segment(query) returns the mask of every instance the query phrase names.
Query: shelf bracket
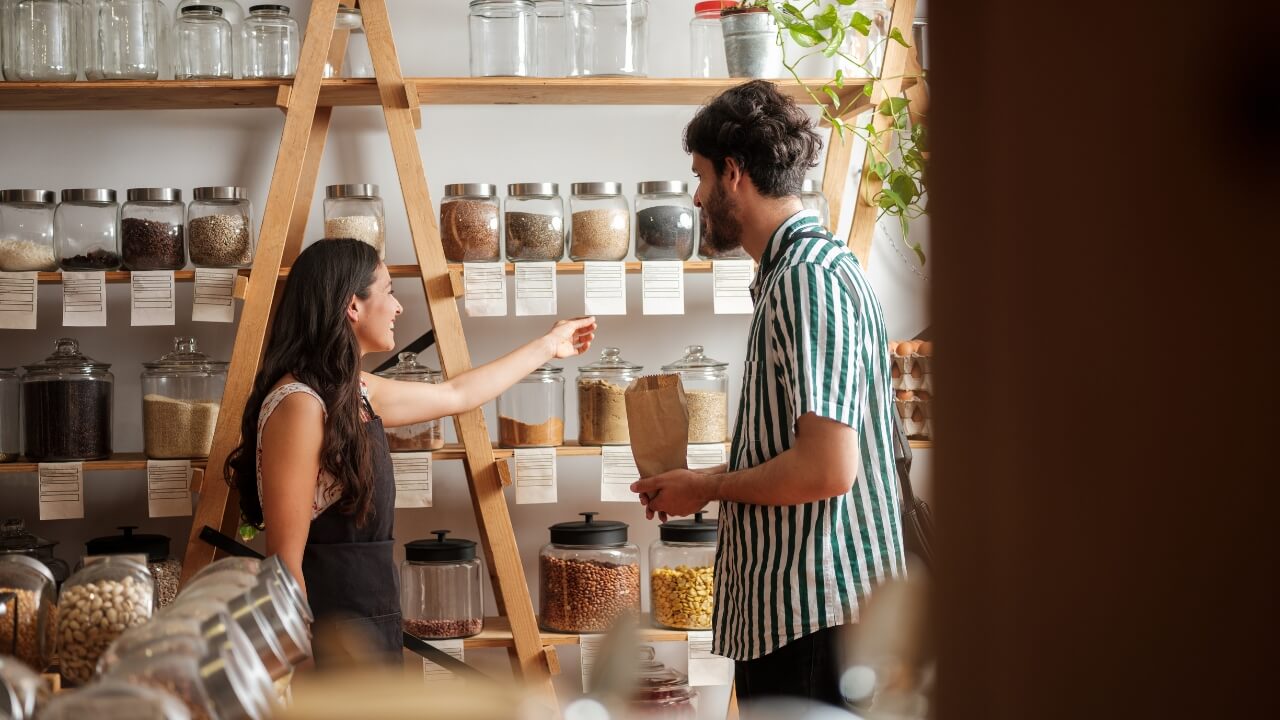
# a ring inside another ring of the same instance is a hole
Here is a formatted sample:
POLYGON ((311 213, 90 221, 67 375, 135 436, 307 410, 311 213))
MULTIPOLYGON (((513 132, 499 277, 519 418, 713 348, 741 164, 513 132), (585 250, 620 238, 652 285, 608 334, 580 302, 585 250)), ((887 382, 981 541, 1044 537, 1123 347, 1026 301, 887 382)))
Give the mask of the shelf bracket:
POLYGON ((422 118, 416 85, 411 81, 405 81, 404 85, 406 105, 411 111, 413 123, 415 130, 422 130, 422 118))
POLYGON ((277 94, 275 104, 282 112, 287 113, 292 93, 292 87, 288 85, 280 85, 277 90, 277 94))
POLYGON ((543 658, 549 674, 554 676, 561 674, 561 666, 559 661, 558 654, 554 646, 550 645, 543 645, 543 658))

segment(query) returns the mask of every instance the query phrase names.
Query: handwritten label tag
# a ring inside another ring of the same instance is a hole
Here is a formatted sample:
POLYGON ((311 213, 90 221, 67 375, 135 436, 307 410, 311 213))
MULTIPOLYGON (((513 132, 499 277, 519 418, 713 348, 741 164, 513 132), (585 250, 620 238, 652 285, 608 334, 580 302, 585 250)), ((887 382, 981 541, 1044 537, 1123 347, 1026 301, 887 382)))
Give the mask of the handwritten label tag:
MULTIPOLYGON (((429 684, 464 680, 463 678, 449 670, 423 657, 423 681, 429 684)), ((464 639, 452 639, 450 640, 436 640, 428 641, 428 644, 456 659, 461 662, 465 662, 464 655, 464 639)))
POLYGON ((718 466, 727 463, 727 451, 724 443, 712 443, 708 444, 691 444, 687 446, 687 465, 690 470, 704 469, 718 466))
POLYGON ((37 328, 38 272, 0 272, 0 329, 20 329, 33 330, 37 328))
POLYGON ((59 463, 40 463, 37 467, 39 494, 39 520, 80 519, 84 517, 83 491, 83 462, 61 462, 59 463))
POLYGON ((537 504, 557 502, 557 473, 555 448, 522 448, 514 450, 516 498, 516 504, 537 504))
POLYGON ((192 312, 192 321, 201 322, 232 323, 234 319, 234 290, 238 271, 233 268, 196 268, 192 312))
POLYGON ((602 447, 601 478, 601 502, 638 502, 638 494, 630 491, 630 485, 641 478, 630 445, 608 445, 602 447))
POLYGON ((644 315, 684 315, 684 282, 683 263, 678 261, 650 261, 642 263, 643 311, 644 315))
POLYGON ((755 262, 749 260, 717 260, 712 262, 713 276, 713 310, 715 314, 750 314, 754 312, 754 302, 750 293, 750 288, 755 276, 755 262))
POLYGON ((464 263, 464 298, 467 315, 473 317, 498 317, 507 315, 507 292, 505 270, 503 263, 464 263))
POLYGON ((190 484, 192 475, 190 460, 149 460, 147 462, 147 484, 149 517, 154 518, 160 517, 191 516, 192 510, 190 484))
POLYGON ((136 271, 131 273, 131 326, 172 326, 176 323, 174 271, 136 271))
POLYGON ((602 645, 606 636, 601 634, 579 635, 581 680, 584 693, 590 693, 591 676, 602 645))
POLYGON ((395 508, 432 508, 432 457, 430 452, 396 452, 391 454, 393 473, 396 487, 395 508))
POLYGON ((105 278, 105 271, 64 271, 62 275, 63 301, 63 315, 62 324, 66 327, 102 327, 107 325, 107 316, 105 278))
POLYGON ((556 262, 520 262, 515 265, 516 316, 556 315, 557 309, 556 262))
POLYGON ((592 316, 607 315, 625 315, 627 311, 626 267, 624 262, 584 262, 584 297, 585 313, 592 316))
POLYGON ((734 676, 734 665, 732 660, 712 653, 712 631, 689 631, 688 636, 688 675, 690 686, 723 686, 732 684, 734 676))

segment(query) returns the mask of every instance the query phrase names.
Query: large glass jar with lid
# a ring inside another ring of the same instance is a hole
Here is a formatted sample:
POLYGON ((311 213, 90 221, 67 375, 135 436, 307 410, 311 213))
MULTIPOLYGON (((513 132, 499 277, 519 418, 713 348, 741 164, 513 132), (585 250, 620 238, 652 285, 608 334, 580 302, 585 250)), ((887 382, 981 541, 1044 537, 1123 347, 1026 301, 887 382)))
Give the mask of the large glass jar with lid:
POLYGON ((449 530, 434 530, 435 538, 412 541, 405 545, 405 560, 401 567, 401 601, 405 632, 428 640, 472 637, 483 629, 482 566, 476 555, 475 541, 458 538, 447 538, 449 530))
POLYGON ((57 204, 54 191, 31 189, 9 189, 0 191, 0 271, 7 272, 42 271, 52 271, 57 269, 58 263, 55 247, 54 221, 57 204))
POLYGON ((538 76, 548 78, 567 77, 570 73, 570 53, 572 46, 564 0, 535 0, 536 21, 535 58, 538 76))
POLYGON ((144 624, 151 618, 154 610, 154 584, 146 565, 126 556, 104 556, 88 559, 84 567, 69 578, 62 588, 58 629, 59 656, 63 678, 73 683, 84 683, 93 677, 100 656, 113 641, 127 629, 144 624))
POLYGON ((622 261, 630 251, 630 215, 627 200, 623 195, 621 183, 612 182, 573 183, 570 201, 571 222, 570 227, 570 258, 574 261, 622 261))
POLYGON ((0 649, 0 713, 9 720, 32 720, 42 713, 52 694, 43 678, 31 667, 12 657, 6 657, 0 649))
POLYGON ((650 181, 638 183, 635 203, 636 223, 636 257, 641 260, 687 260, 692 256, 694 245, 696 209, 686 183, 681 181, 650 181))
MULTIPOLYGON (((32 557, 14 553, 0 554, 0 656, 14 656, 38 671, 43 671, 50 663, 56 647, 56 610, 57 594, 54 576, 47 566, 32 557)), ((0 701, 0 711, 5 707, 0 701)))
POLYGON ((470 43, 470 72, 472 77, 516 76, 523 77, 535 75, 536 66, 535 49, 537 17, 533 0, 471 0, 469 7, 470 43))
POLYGON ((800 196, 801 203, 805 209, 810 210, 818 214, 822 227, 829 227, 829 206, 825 195, 822 190, 822 185, 820 180, 808 178, 803 181, 800 196))
POLYGON ((385 258, 385 227, 383 202, 379 195, 379 186, 375 184, 344 184, 327 186, 324 204, 325 238, 349 238, 361 240, 378 250, 379 258, 385 258))
POLYGON ((688 419, 688 443, 722 443, 727 440, 728 390, 727 364, 707 357, 701 345, 689 345, 683 358, 662 367, 663 373, 678 373, 681 377, 686 400, 688 419))
POLYGON ((54 549, 58 543, 35 535, 29 532, 20 518, 5 518, 0 526, 0 558, 10 555, 22 555, 39 561, 50 571, 57 586, 61 586, 70 574, 70 568, 68 564, 54 555, 54 549))
POLYGON ((339 6, 335 20, 335 31, 347 31, 347 43, 345 56, 340 67, 336 68, 326 62, 324 77, 373 78, 374 74, 371 56, 363 26, 362 12, 359 8, 339 6))
POLYGON ((290 15, 289 6, 277 4, 251 5, 249 17, 244 21, 240 35, 240 41, 242 61, 241 76, 245 78, 293 78, 296 72, 300 50, 300 33, 298 24, 290 15))
POLYGON ((115 190, 100 188, 62 190, 61 200, 55 213, 55 236, 59 257, 59 266, 64 270, 115 270, 120 264, 118 233, 118 209, 115 190))
POLYGON ((620 521, 595 520, 596 512, 584 512, 582 521, 558 523, 549 527, 550 543, 541 549, 539 559, 540 603, 539 625, 546 631, 573 633, 593 633, 607 631, 620 616, 640 612, 640 550, 628 541, 628 525, 620 521))
POLYGON ((495 185, 487 183, 446 184, 444 196, 440 205, 440 232, 445 257, 452 262, 498 262, 501 257, 499 223, 500 205, 495 185))
POLYGON ((694 5, 694 16, 690 23, 690 78, 728 78, 723 31, 721 24, 721 11, 726 8, 731 8, 737 5, 736 0, 704 0, 694 5))
POLYGON ((170 693, 184 705, 193 718, 240 718, 246 720, 262 720, 270 715, 272 685, 261 664, 236 664, 234 652, 226 647, 211 651, 203 657, 180 653, 151 656, 141 655, 124 660, 112 669, 106 679, 152 688, 170 693))
POLYGON ((61 337, 55 344, 55 351, 43 361, 24 367, 23 388, 24 454, 31 461, 40 462, 106 459, 111 454, 113 385, 113 377, 109 370, 110 364, 96 361, 80 352, 77 340, 61 337))
POLYGON ((21 404, 21 380, 15 368, 0 368, 0 463, 16 462, 21 454, 20 408, 21 404))
POLYGON ((628 703, 628 717, 637 718, 659 717, 665 720, 693 720, 698 716, 696 702, 698 693, 691 688, 686 675, 665 665, 656 659, 653 646, 641 646, 634 693, 628 703))
POLYGON ((167 34, 164 27, 171 21, 160 0, 83 0, 83 24, 85 41, 82 45, 86 77, 90 80, 153 80, 159 78, 161 61, 167 34))
POLYGON ((647 0, 566 0, 573 37, 572 72, 575 76, 648 76, 648 14, 649 4, 647 0))
POLYGON ((187 232, 188 254, 196 267, 248 267, 252 262, 254 247, 252 228, 252 210, 245 188, 236 186, 195 187, 187 213, 187 232))
POLYGON ((618 348, 605 347, 600 359, 596 362, 580 367, 577 382, 579 417, 579 443, 586 446, 625 445, 630 443, 625 398, 625 392, 630 383, 641 375, 642 366, 628 362, 622 358, 618 348))
POLYGON ((173 343, 173 349, 155 361, 145 363, 141 377, 144 441, 147 458, 161 459, 203 458, 208 456, 220 409, 221 400, 226 381, 228 363, 214 360, 198 350, 196 339, 189 337, 176 337, 173 343))
MULTIPOLYGON (((444 445, 443 434, 440 419, 434 419, 405 426, 389 427, 385 430, 390 451, 396 452, 427 451, 441 449, 444 445)), ((377 374, 382 377, 405 382, 441 383, 442 374, 430 366, 420 363, 416 353, 403 352, 398 355, 398 364, 377 374)))
POLYGON ((6 50, 13 70, 11 79, 22 81, 56 82, 75 81, 79 71, 75 46, 78 33, 79 11, 77 4, 69 0, 10 0, 13 8, 10 12, 12 26, 5 40, 13 46, 6 50))
POLYGON ((96 683, 73 692, 60 693, 51 700, 40 716, 42 720, 83 720, 87 718, 129 717, 150 720, 192 720, 193 714, 178 699, 169 692, 123 681, 116 680, 96 683))
POLYGON ((86 556, 104 556, 121 555, 144 558, 153 581, 157 607, 168 606, 176 597, 181 576, 181 562, 170 554, 171 541, 169 537, 161 534, 135 534, 136 526, 118 526, 122 534, 99 537, 86 541, 86 556))
POLYGON ((232 43, 232 27, 224 17, 222 9, 211 5, 186 5, 175 25, 175 78, 179 80, 206 79, 230 79, 234 77, 234 55, 232 43))
POLYGON ((512 262, 531 261, 559 261, 564 254, 565 240, 564 207, 557 183, 520 183, 508 185, 508 195, 505 202, 504 221, 507 259, 512 262))
POLYGON ((127 192, 127 201, 120 208, 120 239, 123 264, 127 269, 137 271, 182 269, 186 263, 184 234, 186 207, 182 200, 181 190, 176 188, 129 188, 127 192))
POLYGON ((684 630, 711 630, 714 605, 714 567, 717 542, 718 522, 714 519, 703 519, 704 512, 697 512, 692 519, 674 520, 660 525, 660 538, 652 543, 649 550, 650 590, 650 606, 654 622, 659 626, 684 630))
POLYGON ((501 394, 497 401, 500 446, 506 448, 552 447, 562 445, 564 438, 564 386, 563 369, 547 364, 534 371, 501 394))
POLYGON ((243 51, 240 45, 241 39, 241 33, 245 19, 245 10, 240 0, 179 0, 175 7, 174 18, 176 28, 176 21, 180 20, 186 8, 195 5, 214 6, 221 11, 221 16, 229 25, 231 32, 231 49, 233 60, 233 65, 238 63, 243 51))

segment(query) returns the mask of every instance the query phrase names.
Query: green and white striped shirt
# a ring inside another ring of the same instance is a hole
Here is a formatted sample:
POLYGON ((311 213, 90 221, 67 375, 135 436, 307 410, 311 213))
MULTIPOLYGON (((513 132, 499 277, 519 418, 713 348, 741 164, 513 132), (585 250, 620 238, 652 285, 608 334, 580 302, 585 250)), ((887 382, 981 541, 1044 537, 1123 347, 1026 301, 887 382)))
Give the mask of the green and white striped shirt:
POLYGON ((882 581, 905 574, 892 439, 892 397, 886 326, 880 306, 854 255, 821 228, 814 212, 801 211, 784 222, 767 243, 752 291, 756 299, 739 408, 729 459, 729 471, 761 465, 794 445, 796 420, 808 412, 846 424, 857 432, 862 462, 851 490, 843 495, 798 506, 768 506, 721 502, 715 580, 714 652, 736 660, 753 660, 820 629, 858 621, 860 601, 882 581), (790 238, 795 232, 821 230, 823 238, 790 238))

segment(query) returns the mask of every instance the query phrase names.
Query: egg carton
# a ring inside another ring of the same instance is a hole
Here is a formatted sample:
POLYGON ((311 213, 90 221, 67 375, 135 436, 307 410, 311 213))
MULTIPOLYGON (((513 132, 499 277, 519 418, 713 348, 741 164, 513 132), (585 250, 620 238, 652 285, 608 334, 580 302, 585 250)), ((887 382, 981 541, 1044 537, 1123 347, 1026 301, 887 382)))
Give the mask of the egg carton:
POLYGON ((932 428, 932 396, 926 391, 921 393, 924 397, 915 396, 914 391, 902 391, 899 395, 907 395, 911 397, 897 397, 894 401, 896 409, 902 421, 904 430, 910 439, 932 439, 933 435, 932 428))
POLYGON ((929 392, 933 391, 931 366, 932 356, 913 355, 891 355, 891 367, 892 387, 896 390, 925 390, 929 392))

